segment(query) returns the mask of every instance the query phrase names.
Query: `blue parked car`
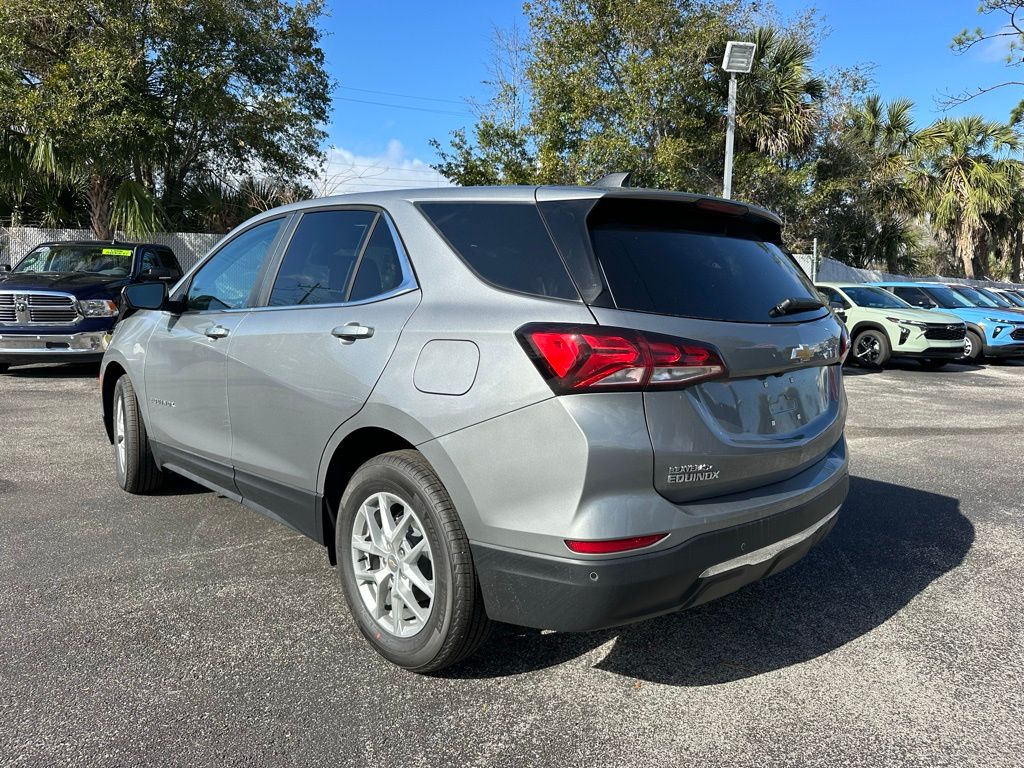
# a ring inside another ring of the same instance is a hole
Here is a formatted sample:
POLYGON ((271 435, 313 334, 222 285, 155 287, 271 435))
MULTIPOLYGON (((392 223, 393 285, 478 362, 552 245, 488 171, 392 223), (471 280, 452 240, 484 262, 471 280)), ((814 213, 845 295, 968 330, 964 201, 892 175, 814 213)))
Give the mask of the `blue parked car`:
POLYGON ((967 336, 965 342, 965 357, 977 361, 984 357, 1024 357, 1024 316, 999 307, 977 307, 958 292, 943 284, 924 282, 877 282, 872 284, 885 289, 914 306, 928 309, 941 308, 943 312, 956 315, 965 321, 967 328, 967 336))

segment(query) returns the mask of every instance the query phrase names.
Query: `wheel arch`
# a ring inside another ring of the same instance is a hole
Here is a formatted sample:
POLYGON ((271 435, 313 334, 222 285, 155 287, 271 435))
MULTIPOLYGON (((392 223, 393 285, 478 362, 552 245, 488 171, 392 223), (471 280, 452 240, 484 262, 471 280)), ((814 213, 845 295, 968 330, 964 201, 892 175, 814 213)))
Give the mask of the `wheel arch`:
POLYGON ((892 340, 886 328, 880 322, 869 320, 863 320, 856 323, 854 327, 850 331, 851 344, 856 337, 860 333, 867 330, 873 330, 883 333, 892 347, 892 340))
POLYGON ((119 361, 111 361, 104 366, 101 375, 101 388, 102 414, 104 426, 109 442, 113 445, 113 429, 112 416, 114 392, 118 379, 128 374, 126 369, 119 361))

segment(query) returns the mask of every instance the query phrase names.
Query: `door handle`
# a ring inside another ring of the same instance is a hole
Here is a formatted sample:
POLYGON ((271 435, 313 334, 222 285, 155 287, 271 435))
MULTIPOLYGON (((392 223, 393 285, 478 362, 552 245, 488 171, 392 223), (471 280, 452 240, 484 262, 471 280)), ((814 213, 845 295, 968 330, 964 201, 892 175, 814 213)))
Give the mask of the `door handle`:
POLYGON ((331 332, 332 335, 340 339, 344 342, 352 342, 359 339, 371 338, 375 330, 371 327, 365 326, 353 322, 341 326, 335 327, 331 332))
POLYGON ((204 334, 211 339, 219 339, 227 337, 229 334, 229 329, 219 325, 214 325, 204 330, 204 334))

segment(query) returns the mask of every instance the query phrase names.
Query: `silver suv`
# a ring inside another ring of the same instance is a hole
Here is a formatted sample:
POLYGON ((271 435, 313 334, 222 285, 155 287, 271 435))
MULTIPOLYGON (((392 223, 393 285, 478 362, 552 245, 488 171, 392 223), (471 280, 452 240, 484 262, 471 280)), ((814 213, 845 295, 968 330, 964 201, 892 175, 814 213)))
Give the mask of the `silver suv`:
POLYGON ((425 673, 457 662, 479 647, 492 620, 568 632, 624 624, 706 602, 791 565, 827 534, 847 493, 846 406, 840 365, 849 345, 845 332, 783 246, 777 217, 751 206, 687 194, 616 188, 507 187, 394 191, 314 200, 268 211, 238 228, 169 291, 162 282, 125 287, 122 319, 104 358, 101 379, 103 412, 121 486, 134 494, 154 491, 167 471, 185 476, 325 544, 355 621, 372 647, 397 665, 425 673))

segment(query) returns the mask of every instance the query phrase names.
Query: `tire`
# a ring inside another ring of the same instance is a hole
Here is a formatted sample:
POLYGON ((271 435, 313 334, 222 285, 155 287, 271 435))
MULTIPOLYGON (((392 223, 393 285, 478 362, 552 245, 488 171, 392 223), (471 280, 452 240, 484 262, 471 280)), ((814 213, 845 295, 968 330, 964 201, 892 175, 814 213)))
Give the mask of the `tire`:
POLYGON ((923 369, 928 370, 939 370, 945 367, 950 362, 945 359, 923 358, 918 361, 923 369))
POLYGON ((344 594, 356 624, 370 645, 381 655, 398 666, 419 673, 435 672, 467 658, 486 640, 491 624, 486 614, 466 534, 449 495, 423 456, 415 450, 401 450, 371 458, 356 471, 342 496, 335 529, 338 572, 344 594), (393 532, 403 531, 392 545, 387 544, 385 509, 393 532), (411 597, 419 612, 408 607, 411 597), (419 587, 425 583, 433 595, 419 587), (399 608, 396 618, 396 588, 399 608))
POLYGON ((983 353, 983 341, 979 335, 973 331, 968 330, 966 335, 965 352, 964 357, 969 360, 974 361, 978 361, 982 359, 983 353))
POLYGON ((860 366, 870 368, 881 368, 889 360, 891 353, 890 343, 884 332, 872 329, 859 332, 856 336, 851 347, 851 358, 860 366))
POLYGON ((150 494, 162 485, 163 475, 156 465, 149 442, 145 425, 140 413, 136 394, 128 376, 124 375, 116 381, 113 396, 112 414, 114 442, 113 450, 118 483, 123 490, 133 494, 150 494))

